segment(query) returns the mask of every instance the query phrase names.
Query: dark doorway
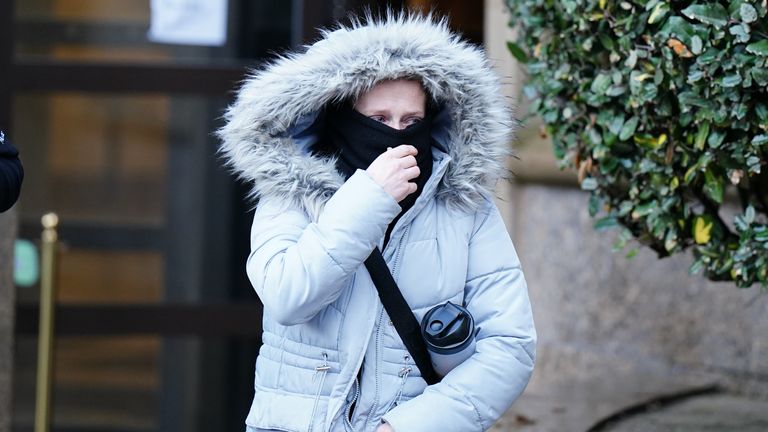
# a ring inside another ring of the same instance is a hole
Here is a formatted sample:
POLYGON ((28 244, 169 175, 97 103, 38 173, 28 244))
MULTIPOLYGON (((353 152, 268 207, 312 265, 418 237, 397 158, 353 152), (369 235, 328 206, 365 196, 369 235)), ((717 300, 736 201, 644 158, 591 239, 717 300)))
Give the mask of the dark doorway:
MULTIPOLYGON (((28 0, 0 2, 0 125, 20 150, 27 174, 19 205, 20 238, 39 239, 39 217, 50 210, 59 213, 62 245, 59 264, 56 331, 53 431, 240 431, 252 398, 253 364, 260 344, 261 306, 246 277, 243 265, 248 253, 251 216, 244 198, 247 187, 234 180, 218 161, 213 133, 221 124, 221 115, 247 70, 284 49, 316 40, 318 27, 328 26, 351 11, 428 7, 444 13, 458 7, 451 23, 477 43, 482 20, 482 3, 467 7, 466 2, 345 0, 266 2, 228 0, 227 43, 218 47, 157 44, 148 41, 149 0, 28 0)), ((12 431, 33 430, 38 287, 17 288, 12 431)))
MULTIPOLYGON (((53 431, 183 431, 240 430, 252 396, 252 365, 260 343, 261 307, 244 274, 250 222, 242 188, 220 165, 212 132, 220 126, 222 113, 247 68, 292 44, 292 2, 228 1, 227 43, 217 47, 159 44, 148 41, 149 2, 142 0, 28 0, 2 3, 0 28, 6 29, 0 60, 0 125, 20 149, 27 175, 19 207, 20 238, 39 239, 39 217, 50 210, 59 213, 62 245, 59 262, 53 401, 53 431)), ((13 431, 32 430, 38 287, 17 288, 13 431)))

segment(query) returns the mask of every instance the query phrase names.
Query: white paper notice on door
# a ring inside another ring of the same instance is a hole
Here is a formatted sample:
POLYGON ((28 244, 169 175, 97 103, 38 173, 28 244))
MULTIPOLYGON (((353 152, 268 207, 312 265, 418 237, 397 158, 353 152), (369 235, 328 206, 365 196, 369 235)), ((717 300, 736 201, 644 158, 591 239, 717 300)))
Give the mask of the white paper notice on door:
POLYGON ((189 45, 222 46, 226 40, 227 14, 227 0, 151 0, 151 19, 148 37, 150 41, 162 43, 189 45))

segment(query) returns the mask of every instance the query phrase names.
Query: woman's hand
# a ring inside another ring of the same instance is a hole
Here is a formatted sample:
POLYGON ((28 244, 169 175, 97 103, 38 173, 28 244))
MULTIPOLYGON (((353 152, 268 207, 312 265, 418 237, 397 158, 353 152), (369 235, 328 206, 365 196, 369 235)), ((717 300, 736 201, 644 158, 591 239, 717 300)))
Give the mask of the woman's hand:
POLYGON ((383 423, 377 428, 376 432, 395 432, 393 428, 387 423, 383 423))
POLYGON ((411 180, 419 176, 420 172, 415 157, 417 153, 416 148, 410 145, 401 145, 397 147, 388 149, 386 152, 378 156, 371 164, 366 171, 370 177, 398 202, 400 202, 410 194, 416 191, 417 187, 411 180))

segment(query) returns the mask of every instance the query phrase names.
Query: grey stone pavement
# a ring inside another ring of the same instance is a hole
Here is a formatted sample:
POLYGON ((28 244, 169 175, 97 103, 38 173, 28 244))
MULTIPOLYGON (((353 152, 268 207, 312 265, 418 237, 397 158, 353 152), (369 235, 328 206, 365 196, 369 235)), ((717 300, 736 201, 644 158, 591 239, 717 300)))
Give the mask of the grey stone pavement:
POLYGON ((768 403, 728 394, 719 395, 701 396, 690 398, 668 407, 631 417, 604 429, 607 432, 641 432, 648 431, 671 432, 686 432, 690 431, 711 432, 729 431, 750 432, 763 432, 768 431, 768 403))
POLYGON ((608 420, 611 416, 623 413, 625 408, 618 401, 629 395, 621 395, 614 401, 604 400, 599 402, 586 386, 580 399, 577 395, 554 397, 547 402, 538 396, 532 397, 525 396, 490 430, 498 432, 516 431, 529 432, 684 432, 768 432, 768 402, 726 393, 711 393, 677 399, 673 402, 647 406, 640 412, 629 412, 612 420, 608 420), (610 407, 616 407, 617 411, 610 414, 610 407))
POLYGON ((547 365, 535 374, 524 394, 490 431, 498 432, 692 432, 696 431, 711 432, 768 432, 768 399, 731 393, 719 386, 708 376, 695 376, 650 368, 643 370, 614 361, 605 361, 597 368, 601 373, 569 373, 564 366, 558 374, 557 370, 562 364, 547 365))

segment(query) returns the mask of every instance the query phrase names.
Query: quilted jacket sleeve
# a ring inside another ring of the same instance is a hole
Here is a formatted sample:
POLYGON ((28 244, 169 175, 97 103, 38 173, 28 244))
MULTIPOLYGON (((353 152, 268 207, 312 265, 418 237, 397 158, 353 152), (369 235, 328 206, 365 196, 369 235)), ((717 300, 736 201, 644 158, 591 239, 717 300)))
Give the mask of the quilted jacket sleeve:
POLYGON ((247 262, 247 272, 251 282, 271 317, 282 325, 294 325, 308 321, 339 296, 346 282, 382 239, 388 225, 400 211, 399 205, 363 171, 358 170, 329 200, 316 223, 311 222, 303 212, 286 208, 285 204, 274 198, 263 198, 255 213, 251 236, 251 252, 247 262))
POLYGON ((536 337, 526 283, 515 251, 498 210, 489 199, 484 209, 476 215, 474 232, 470 240, 468 270, 465 291, 466 304, 480 329, 477 337, 475 354, 447 374, 440 383, 427 387, 424 393, 397 407, 385 415, 383 420, 390 424, 396 432, 420 432, 434 431, 453 432, 481 431, 490 428, 524 390, 533 371, 536 337))

